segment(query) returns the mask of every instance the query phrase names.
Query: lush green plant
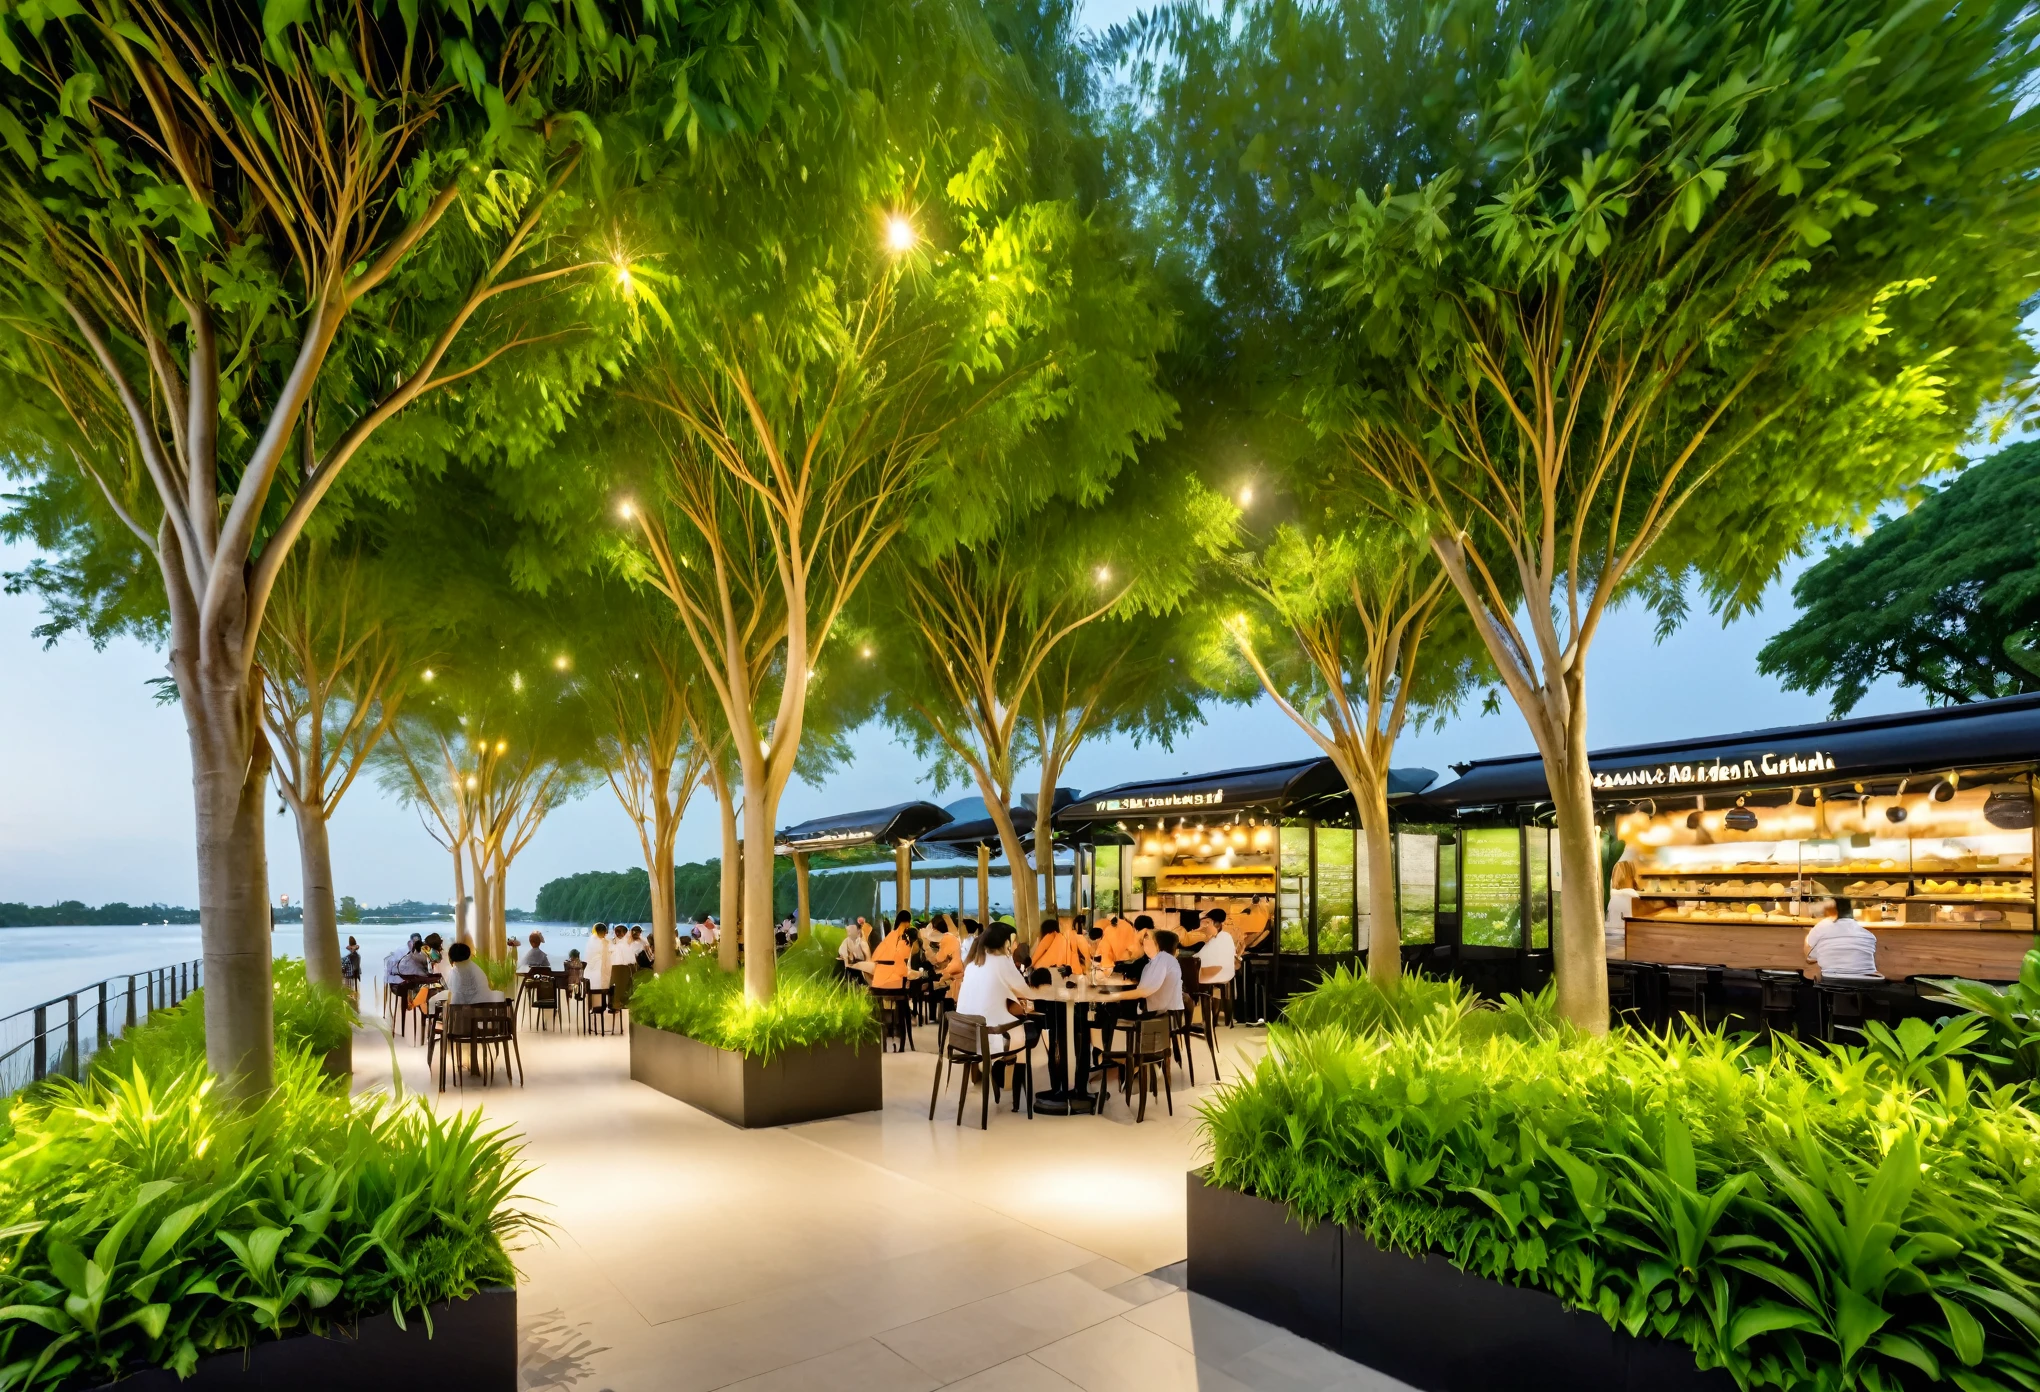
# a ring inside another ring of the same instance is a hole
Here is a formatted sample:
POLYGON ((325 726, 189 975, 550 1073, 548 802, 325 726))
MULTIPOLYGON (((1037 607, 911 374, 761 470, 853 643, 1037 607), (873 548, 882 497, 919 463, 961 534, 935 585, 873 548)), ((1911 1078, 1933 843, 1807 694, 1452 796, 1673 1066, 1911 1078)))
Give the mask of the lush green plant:
MULTIPOLYGON (((393 1309, 399 1317, 515 1279, 506 1244, 533 1224, 512 1199, 525 1170, 507 1133, 484 1130, 476 1113, 437 1116, 421 1104, 354 1098, 326 1089, 315 1053, 300 1045, 281 1047, 276 1088, 252 1105, 227 1098, 203 1066, 203 1030, 179 1027, 136 1031, 148 1045, 130 1049, 120 1072, 98 1066, 84 1083, 59 1082, 15 1099, 0 1144, 0 1229, 7 1255, 0 1267, 0 1387, 46 1389, 95 1385, 137 1368, 169 1367, 184 1375, 205 1354, 393 1309)), ((187 1005, 158 1017, 196 1015, 187 1005)))
POLYGON ((1981 1055, 2009 1078, 2029 1082, 2040 1080, 2040 947, 2025 956, 2019 979, 2004 989, 1982 982, 1955 979, 1930 980, 1928 999, 1956 1006, 1985 1022, 1986 1039, 1993 1052, 1981 1055))
MULTIPOLYGON (((102 1049, 93 1059, 92 1072, 105 1079, 129 1076, 139 1064, 153 1077, 170 1076, 205 1060, 204 990, 200 989, 172 1008, 157 1011, 102 1049)), ((307 979, 305 964, 298 959, 278 958, 273 962, 275 1039, 279 1051, 298 1048, 319 1056, 348 1041, 355 1019, 354 1006, 343 994, 312 987, 307 979)))
POLYGON ((1757 1045, 1716 1035, 1665 1038, 1619 1030, 1598 1038, 1558 1022, 1548 996, 1475 1009, 1456 989, 1433 984, 1395 1002, 1370 997, 1367 979, 1343 973, 1288 1008, 1311 1028, 1276 1028, 1267 1059, 1204 1107, 1214 1181, 1286 1204, 1307 1221, 1338 1220, 1387 1249, 1439 1253, 1481 1277, 1543 1288, 1633 1334, 1684 1341, 1703 1366, 1726 1366, 1744 1387, 1887 1390, 1950 1383, 1968 1392, 2040 1386, 2040 1116, 1972 1069, 1967 1050, 1985 1029, 1980 1021, 1869 1027, 1864 1048, 1757 1045))
POLYGON ((879 1023, 868 992, 861 985, 834 978, 834 948, 824 949, 824 939, 814 932, 780 956, 776 994, 768 1001, 750 1005, 744 1000, 742 974, 722 971, 711 953, 692 953, 666 972, 634 985, 630 1009, 635 1020, 748 1056, 768 1059, 785 1050, 834 1043, 860 1045, 878 1039, 879 1023))
POLYGON ((507 955, 499 958, 486 958, 478 955, 475 959, 481 967, 492 988, 507 994, 514 993, 518 968, 514 956, 507 955))

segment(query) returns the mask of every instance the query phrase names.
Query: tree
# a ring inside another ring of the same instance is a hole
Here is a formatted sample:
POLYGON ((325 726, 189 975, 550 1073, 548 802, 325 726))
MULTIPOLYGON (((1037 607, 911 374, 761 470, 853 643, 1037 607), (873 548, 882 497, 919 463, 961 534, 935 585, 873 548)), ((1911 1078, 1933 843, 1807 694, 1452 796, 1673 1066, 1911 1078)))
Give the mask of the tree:
POLYGON ((799 173, 680 202, 655 266, 631 266, 653 313, 674 326, 657 358, 628 387, 661 435, 649 487, 627 505, 644 550, 636 570, 673 602, 723 710, 743 791, 745 991, 754 1001, 772 994, 770 842, 781 795, 802 751, 808 683, 845 606, 912 518, 961 540, 980 539, 1023 503, 1110 473, 1145 428, 1160 428, 1167 402, 1144 389, 1166 321, 1105 218, 1030 158, 1030 129, 1008 109, 1024 106, 1025 68, 994 48, 977 10, 874 5, 864 43, 885 75, 885 99, 843 109, 838 122, 785 131, 784 168, 799 173), (1066 421, 1078 450, 1049 466, 1045 446, 1066 421), (1118 415, 1121 431, 1087 427, 1098 413, 1118 415), (776 699, 762 712, 755 703, 769 685, 776 699))
POLYGON ((515 12, 460 3, 366 7, 325 3, 193 5, 187 0, 5 0, 0 14, 0 410, 38 438, 37 466, 81 469, 157 566, 169 612, 170 660, 191 744, 207 980, 208 1061, 237 1096, 266 1090, 273 1065, 262 803, 269 767, 255 667, 265 611, 295 541, 352 464, 394 469, 416 458, 420 437, 386 448, 385 432, 419 403, 458 417, 458 434, 527 440, 548 433, 617 347, 609 337, 572 332, 607 314, 614 289, 586 271, 609 264, 580 191, 603 128, 624 148, 682 130, 696 148, 770 116, 783 14, 742 3, 536 4, 515 12), (493 391, 507 373, 522 374, 513 391, 493 391))
MULTIPOLYGON (((1253 87, 1284 77, 1306 104, 1349 80, 1341 54, 1384 78, 1350 113, 1341 162, 1261 144, 1251 193, 1277 158, 1305 225, 1264 281, 1293 290, 1310 419, 1390 501, 1391 521, 1421 528, 1536 740, 1554 802, 1566 885, 1598 884, 1584 698, 1586 657, 1609 605, 1634 592, 1675 623, 1692 583, 1725 612, 1751 603, 1812 527, 1851 523, 1946 462, 1989 394, 2025 372, 2029 355, 2017 332, 2040 195, 2028 179, 2040 124, 2017 95, 2031 78, 2033 17, 2012 5, 1980 0, 1928 13, 1881 0, 1847 0, 1812 13, 1739 5, 1673 13, 1568 0, 1529 0, 1511 6, 1254 8, 1226 46, 1253 87)), ((1595 895, 1566 894, 1556 948, 1560 1008, 1584 1028, 1606 1028, 1605 964, 1595 895)))
POLYGON ((1891 676, 1940 703, 1955 704, 2040 690, 2040 445, 2024 441, 1974 464, 1904 513, 1886 518, 1859 540, 1836 546, 1794 582, 1793 595, 1801 616, 1766 644, 1758 656, 1759 671, 1781 678, 1787 689, 1829 694, 1834 717, 1846 716, 1880 677, 1891 676))
POLYGON ((1388 804, 1390 764, 1397 741, 1410 718, 1450 713, 1479 675, 1478 642, 1463 622, 1453 634, 1446 576, 1423 540, 1378 524, 1338 525, 1359 510, 1342 503, 1324 509, 1315 529, 1283 523, 1260 554, 1241 558, 1242 578, 1289 647, 1286 663, 1264 661, 1245 610, 1230 617, 1225 627, 1266 693, 1337 767, 1355 801, 1366 849, 1370 929, 1368 968, 1371 979, 1388 991, 1400 980, 1400 920, 1388 804))
POLYGON ((700 683, 697 656, 669 612, 662 613, 642 596, 611 591, 582 596, 578 610, 610 620, 598 647, 583 664, 583 692, 590 703, 597 730, 596 752, 609 784, 637 831, 649 879, 655 970, 666 971, 677 958, 674 845, 683 814, 712 767, 726 754, 727 736, 700 683))
POLYGON ((258 654, 262 684, 264 725, 272 753, 274 779, 297 825, 302 873, 303 934, 307 978, 314 984, 340 990, 340 954, 328 822, 397 714, 417 667, 406 647, 387 574, 357 548, 336 555, 331 544, 314 538, 296 549, 282 572, 265 616, 258 654))

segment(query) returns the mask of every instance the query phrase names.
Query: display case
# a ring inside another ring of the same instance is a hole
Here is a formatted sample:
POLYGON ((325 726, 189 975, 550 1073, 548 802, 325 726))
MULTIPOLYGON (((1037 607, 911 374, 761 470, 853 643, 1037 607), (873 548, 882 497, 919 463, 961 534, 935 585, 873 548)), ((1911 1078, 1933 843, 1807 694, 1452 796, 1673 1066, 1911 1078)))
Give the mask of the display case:
POLYGON ((1936 779, 1929 788, 1847 798, 1799 797, 1767 803, 1740 797, 1730 806, 1635 810, 1617 820, 1617 835, 1634 848, 1638 883, 1626 954, 1631 959, 1799 969, 1804 966, 1803 934, 1815 924, 1822 899, 1848 898, 1856 919, 1878 934, 1880 971, 1892 977, 1926 974, 2013 975, 2035 929, 2033 797, 2029 780, 1962 787, 1959 779, 1936 779))

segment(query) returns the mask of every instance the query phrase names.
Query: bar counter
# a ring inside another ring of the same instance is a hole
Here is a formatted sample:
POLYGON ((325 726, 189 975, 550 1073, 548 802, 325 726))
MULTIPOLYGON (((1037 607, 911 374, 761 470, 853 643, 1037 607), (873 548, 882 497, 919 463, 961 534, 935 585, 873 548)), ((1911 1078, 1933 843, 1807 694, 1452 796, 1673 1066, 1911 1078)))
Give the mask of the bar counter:
MULTIPOLYGON (((1804 971, 1811 965, 1805 960, 1804 939, 1809 927, 1793 925, 1699 923, 1630 918, 1627 922, 1626 960, 1660 964, 1685 964, 1804 971)), ((2025 954, 2037 944, 2032 931, 1901 924, 1866 924, 1877 937, 1879 974, 1896 981, 1912 976, 1957 976, 1990 981, 2016 980, 2025 954)))

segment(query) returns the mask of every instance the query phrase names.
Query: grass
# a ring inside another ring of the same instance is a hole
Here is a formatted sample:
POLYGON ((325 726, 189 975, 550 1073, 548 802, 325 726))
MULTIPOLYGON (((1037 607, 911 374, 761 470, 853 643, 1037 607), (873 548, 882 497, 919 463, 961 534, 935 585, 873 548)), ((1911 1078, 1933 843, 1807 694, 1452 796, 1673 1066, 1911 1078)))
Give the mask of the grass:
POLYGON ((276 1087, 253 1106, 227 1103, 204 1065, 202 999, 160 1012, 96 1057, 85 1081, 51 1080, 12 1100, 0 1137, 0 1387, 47 1391, 96 1385, 146 1367, 188 1372, 206 1354, 391 1310, 402 1323, 434 1304, 515 1280, 508 1245, 534 1224, 513 1200, 524 1171, 515 1139, 468 1114, 440 1118, 418 1101, 350 1097, 327 1084, 319 1059, 349 1017, 345 1001, 306 986, 301 964, 278 964, 276 1087))
POLYGON ((1498 1010, 1469 1000, 1457 986, 1412 978, 1388 1001, 1362 977, 1342 974, 1289 1006, 1289 1025, 1271 1030, 1269 1056, 1203 1108, 1215 1182, 1284 1203, 1305 1220, 1346 1223, 1386 1249, 1438 1253, 1482 1277, 1545 1289, 1631 1333, 1685 1342, 1702 1366, 1727 1368, 1743 1387, 1832 1392, 1949 1386, 1976 1392, 2040 1388, 2040 1122, 2029 1087, 1996 1083, 1973 1052, 1985 1029, 1977 1019, 1871 1027, 1864 1047, 1761 1047, 1748 1038, 1580 1034, 1556 1018, 1548 996, 1506 999, 1498 1010))
POLYGON ((744 1002, 741 973, 723 973, 711 952, 693 952, 669 971, 634 985, 630 1009, 635 1020, 750 1057, 769 1059, 786 1050, 833 1043, 865 1044, 878 1040, 880 1024, 868 993, 861 985, 840 981, 834 975, 835 954, 842 932, 819 926, 779 956, 777 989, 772 1000, 755 1006, 744 1002))

